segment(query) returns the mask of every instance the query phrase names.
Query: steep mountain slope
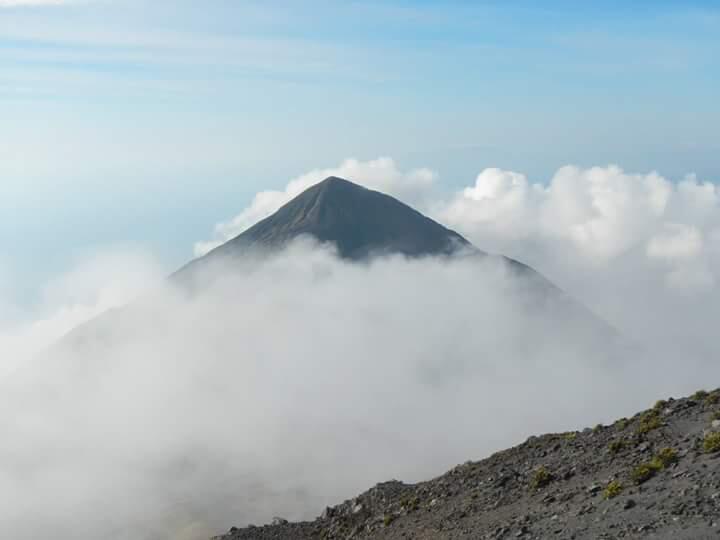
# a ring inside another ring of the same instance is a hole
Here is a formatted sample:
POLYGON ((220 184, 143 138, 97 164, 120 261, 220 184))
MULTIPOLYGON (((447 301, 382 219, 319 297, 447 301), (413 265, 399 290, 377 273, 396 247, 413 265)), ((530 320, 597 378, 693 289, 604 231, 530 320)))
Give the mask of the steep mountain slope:
POLYGON ((410 486, 394 480, 376 486, 358 497, 326 510, 314 522, 288 523, 278 518, 274 524, 261 527, 234 528, 215 540, 239 540, 365 539, 501 539, 518 538, 605 539, 628 538, 698 539, 720 537, 720 388, 711 393, 699 392, 687 399, 660 401, 651 409, 609 425, 573 432, 532 437, 524 443, 478 462, 468 462, 431 481, 410 486))
POLYGON ((257 223, 236 237, 182 268, 173 276, 181 281, 197 270, 214 262, 237 258, 254 251, 280 248, 297 237, 307 234, 320 242, 330 242, 335 245, 340 256, 347 259, 356 260, 379 254, 400 254, 414 256, 450 254, 462 248, 474 249, 469 242, 456 232, 446 228, 392 197, 363 187, 341 178, 331 177, 309 188, 286 204, 273 214, 257 223))

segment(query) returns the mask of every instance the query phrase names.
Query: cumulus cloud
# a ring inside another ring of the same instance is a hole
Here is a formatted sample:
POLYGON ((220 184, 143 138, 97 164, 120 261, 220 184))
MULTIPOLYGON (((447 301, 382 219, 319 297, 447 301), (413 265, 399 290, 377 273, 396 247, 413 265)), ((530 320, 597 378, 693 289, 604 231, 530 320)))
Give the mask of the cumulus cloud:
POLYGON ((716 286, 720 268, 720 189, 713 183, 699 180, 694 174, 673 182, 656 172, 629 173, 616 166, 582 168, 568 166, 560 168, 550 179, 531 181, 523 174, 492 169, 481 172, 473 186, 452 195, 431 209, 433 217, 459 231, 481 248, 515 257, 538 269, 570 293, 628 334, 646 343, 661 343, 678 354, 694 351, 701 355, 711 331, 708 320, 720 316, 720 297, 716 286), (657 335, 659 327, 667 329, 665 335, 657 335))
POLYGON ((683 289, 681 275, 694 275, 692 289, 701 283, 709 285, 717 272, 716 241, 704 242, 705 237, 715 238, 720 226, 720 209, 717 186, 691 175, 678 182, 673 182, 654 172, 643 174, 628 173, 616 166, 583 169, 568 166, 560 168, 548 182, 531 182, 522 174, 488 168, 478 176, 474 185, 456 194, 433 209, 436 217, 461 231, 480 246, 517 256, 540 266, 555 275, 563 276, 580 268, 598 272, 610 265, 631 267, 646 276, 664 272, 664 278, 676 288, 683 289), (658 265, 659 260, 667 264, 658 265))
POLYGON ((547 184, 529 182, 523 174, 488 168, 477 177, 475 185, 458 194, 439 213, 449 222, 472 233, 491 234, 513 238, 551 238, 568 242, 571 248, 586 256, 604 260, 617 257, 632 247, 640 237, 656 229, 657 222, 664 214, 672 189, 670 182, 655 173, 644 175, 627 173, 615 166, 585 169, 567 166, 558 170, 547 184))
POLYGON ((229 221, 216 224, 213 239, 196 243, 194 247, 195 256, 200 256, 236 236, 255 223, 273 213, 283 205, 312 185, 330 176, 336 176, 344 178, 351 178, 367 187, 393 195, 410 204, 422 203, 427 195, 436 175, 428 169, 415 169, 406 173, 399 171, 393 159, 381 157, 375 160, 363 161, 348 158, 335 168, 317 169, 306 173, 290 181, 283 191, 263 191, 256 194, 250 206, 229 221))

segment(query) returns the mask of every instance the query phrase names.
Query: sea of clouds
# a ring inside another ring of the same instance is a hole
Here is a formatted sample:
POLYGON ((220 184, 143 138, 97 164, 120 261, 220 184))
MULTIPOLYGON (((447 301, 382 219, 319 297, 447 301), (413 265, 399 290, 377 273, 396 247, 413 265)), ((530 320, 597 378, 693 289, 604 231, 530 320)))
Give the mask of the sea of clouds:
POLYGON ((250 259, 240 268, 213 270, 212 285, 200 295, 188 295, 164 282, 152 257, 136 253, 101 254, 47 285, 45 315, 28 321, 0 307, 1 392, 0 397, 0 538, 202 539, 235 525, 265 522, 275 515, 293 519, 315 517, 325 507, 392 477, 413 482, 436 475, 457 463, 482 457, 540 432, 577 429, 629 415, 661 398, 720 385, 719 347, 713 331, 720 309, 717 280, 720 270, 720 193, 715 185, 691 177, 674 182, 655 174, 629 174, 616 167, 584 169, 563 166, 550 180, 533 182, 520 173, 486 168, 468 188, 447 195, 431 170, 401 171, 391 159, 349 160, 335 168, 310 172, 291 181, 285 190, 260 193, 238 216, 217 226, 212 239, 195 245, 197 255, 241 232, 317 181, 333 174, 394 195, 457 231, 486 251, 508 255, 534 267, 613 326, 634 345, 622 353, 585 333, 566 312, 540 312, 530 307, 527 289, 497 260, 384 257, 363 265, 338 260, 332 248, 303 238, 272 258, 250 259))

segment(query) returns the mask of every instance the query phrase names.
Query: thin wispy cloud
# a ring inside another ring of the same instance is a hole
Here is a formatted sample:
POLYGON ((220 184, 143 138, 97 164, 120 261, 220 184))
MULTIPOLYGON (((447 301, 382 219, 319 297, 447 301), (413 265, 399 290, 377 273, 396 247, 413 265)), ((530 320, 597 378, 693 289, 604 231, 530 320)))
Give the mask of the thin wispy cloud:
POLYGON ((76 3, 83 0, 0 0, 0 8, 25 7, 54 6, 68 5, 76 3))

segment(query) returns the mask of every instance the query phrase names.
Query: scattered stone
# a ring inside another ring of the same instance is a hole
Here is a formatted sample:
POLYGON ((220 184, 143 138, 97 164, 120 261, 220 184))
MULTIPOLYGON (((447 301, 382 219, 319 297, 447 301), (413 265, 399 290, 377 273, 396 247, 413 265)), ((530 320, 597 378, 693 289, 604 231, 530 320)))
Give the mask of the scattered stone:
POLYGON ((353 514, 356 514, 362 511, 364 507, 363 506, 363 505, 359 503, 355 505, 352 510, 353 514))

